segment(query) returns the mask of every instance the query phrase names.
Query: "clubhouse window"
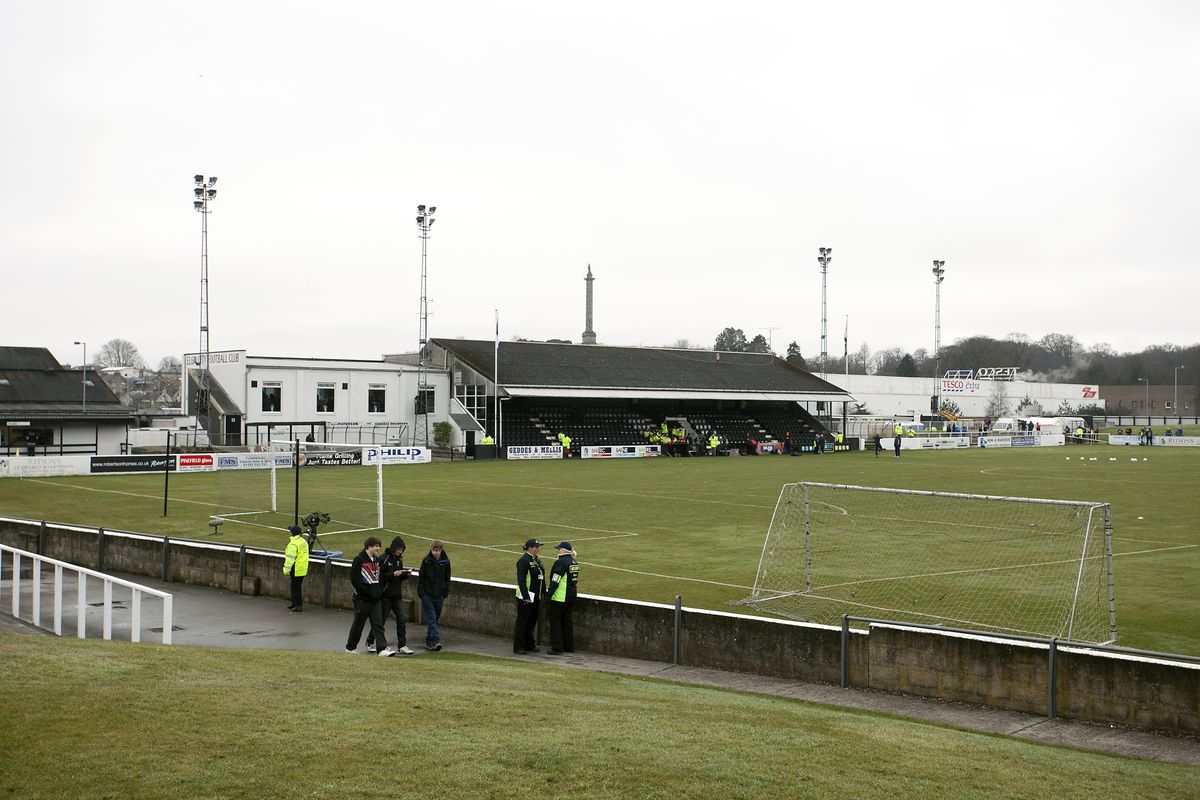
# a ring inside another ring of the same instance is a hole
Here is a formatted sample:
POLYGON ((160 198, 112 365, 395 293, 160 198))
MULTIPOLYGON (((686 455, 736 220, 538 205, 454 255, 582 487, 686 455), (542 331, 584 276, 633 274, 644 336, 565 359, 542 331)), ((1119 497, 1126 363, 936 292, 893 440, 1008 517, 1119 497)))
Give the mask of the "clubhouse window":
POLYGON ((262 397, 261 408, 264 413, 277 413, 281 412, 281 382, 266 382, 264 381, 262 385, 262 397))
POLYGON ((386 388, 384 384, 370 384, 368 390, 368 413, 384 413, 386 409, 385 399, 386 395, 386 388))
POLYGON ((317 413, 333 413, 335 410, 335 383, 318 383, 316 391, 316 409, 317 413))

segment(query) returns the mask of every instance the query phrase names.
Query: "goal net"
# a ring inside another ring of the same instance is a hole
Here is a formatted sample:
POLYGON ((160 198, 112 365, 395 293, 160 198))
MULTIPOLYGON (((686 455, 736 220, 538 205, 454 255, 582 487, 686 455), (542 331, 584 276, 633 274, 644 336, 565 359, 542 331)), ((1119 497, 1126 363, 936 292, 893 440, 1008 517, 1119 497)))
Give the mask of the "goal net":
POLYGON ((743 602, 787 618, 840 625, 842 614, 1031 636, 1055 636, 1078 642, 1107 643, 1117 640, 1112 576, 1111 516, 1108 504, 876 488, 815 483, 796 483, 783 486, 763 547, 752 595, 743 602))
POLYGON ((222 512, 215 515, 236 523, 283 529, 313 512, 328 514, 330 519, 318 529, 321 535, 380 529, 384 525, 382 491, 383 472, 380 461, 367 465, 363 445, 273 441, 266 452, 231 456, 221 460, 227 464, 219 469, 222 512))

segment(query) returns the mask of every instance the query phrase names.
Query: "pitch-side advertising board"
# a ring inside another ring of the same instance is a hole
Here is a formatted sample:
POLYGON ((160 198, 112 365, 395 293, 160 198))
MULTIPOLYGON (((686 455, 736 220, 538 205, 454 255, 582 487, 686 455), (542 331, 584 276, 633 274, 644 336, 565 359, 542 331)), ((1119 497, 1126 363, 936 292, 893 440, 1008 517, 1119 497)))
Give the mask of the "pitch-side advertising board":
POLYGON ((581 450, 582 458, 631 458, 654 457, 661 455, 661 445, 630 445, 626 446, 584 446, 581 450))
POLYGON ((431 463, 432 457, 431 450, 425 447, 415 447, 389 446, 387 447, 364 447, 362 454, 362 463, 370 465, 381 463, 385 465, 396 464, 431 463))
POLYGON ((1025 447, 1050 446, 1060 446, 1065 444, 1065 437, 1061 434, 1034 434, 980 436, 978 446, 984 448, 1025 447))
POLYGON ((506 458, 510 460, 547 460, 563 458, 563 449, 561 445, 542 445, 540 446, 510 446, 506 448, 506 458))

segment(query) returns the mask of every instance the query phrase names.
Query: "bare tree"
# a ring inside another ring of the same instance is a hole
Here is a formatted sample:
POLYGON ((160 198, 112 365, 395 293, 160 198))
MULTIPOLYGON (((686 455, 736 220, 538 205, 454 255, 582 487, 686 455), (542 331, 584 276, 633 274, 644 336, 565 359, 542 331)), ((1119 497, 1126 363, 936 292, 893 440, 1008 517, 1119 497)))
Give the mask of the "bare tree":
POLYGON ((1005 416, 1009 411, 1009 401, 1006 383, 1002 381, 992 381, 991 393, 986 408, 986 413, 994 419, 1005 416))
POLYGON ((115 338, 102 345, 94 360, 96 365, 103 368, 118 367, 132 367, 140 369, 144 368, 145 364, 135 345, 127 340, 115 338))
POLYGON ((897 375, 897 367, 906 354, 903 348, 897 347, 887 349, 878 351, 872 356, 873 367, 873 374, 888 376, 897 375))
POLYGON ((153 402, 167 407, 178 407, 181 402, 181 385, 182 363, 177 357, 167 356, 162 359, 153 378, 153 402))

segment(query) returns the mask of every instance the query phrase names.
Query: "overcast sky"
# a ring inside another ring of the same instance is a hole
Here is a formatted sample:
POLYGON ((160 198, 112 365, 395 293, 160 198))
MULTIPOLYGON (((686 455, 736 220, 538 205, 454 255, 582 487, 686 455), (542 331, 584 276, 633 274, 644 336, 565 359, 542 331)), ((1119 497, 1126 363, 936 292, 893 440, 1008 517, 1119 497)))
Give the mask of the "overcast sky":
POLYGON ((1124 352, 1162 343, 1195 344, 1200 214, 1200 5, 1190 2, 527 3, 3 2, 0 36, 0 258, 3 280, 0 344, 45 346, 70 364, 114 336, 132 340, 149 362, 199 349, 200 216, 191 208, 194 173, 220 177, 209 221, 211 347, 268 355, 368 358, 416 348, 421 265, 415 205, 439 206, 429 245, 430 335, 491 339, 498 308, 502 337, 581 339, 586 266, 595 273, 595 331, 603 344, 656 346, 683 338, 708 346, 726 325, 770 336, 778 353, 794 340, 810 360, 820 352, 820 245, 834 248, 828 279, 829 351, 840 355, 847 314, 851 350, 933 347, 933 259, 946 261, 941 294, 943 344, 970 335, 1065 333, 1124 352))

